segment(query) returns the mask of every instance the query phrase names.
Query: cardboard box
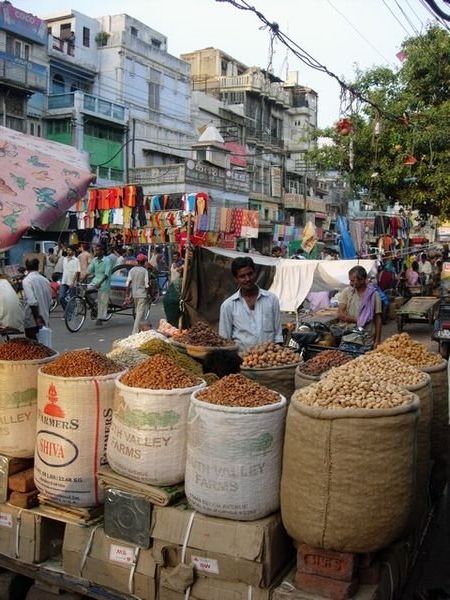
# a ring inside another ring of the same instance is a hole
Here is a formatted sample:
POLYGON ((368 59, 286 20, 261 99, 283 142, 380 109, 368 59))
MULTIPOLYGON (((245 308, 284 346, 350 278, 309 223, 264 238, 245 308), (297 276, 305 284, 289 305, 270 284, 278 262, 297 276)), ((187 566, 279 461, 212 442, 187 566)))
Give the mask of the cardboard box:
MULTIPOLYGON (((190 589, 189 600, 250 600, 270 600, 272 597, 272 589, 265 589, 249 586, 243 583, 227 581, 205 577, 198 577, 190 589)), ((185 593, 171 590, 160 585, 159 594, 159 600, 183 600, 186 598, 185 593)))
POLYGON ((156 600, 156 563, 150 550, 145 550, 122 541, 107 537, 102 526, 85 527, 67 524, 63 547, 63 568, 67 574, 85 579, 106 588, 126 594, 134 594, 142 600, 156 600), (134 575, 130 575, 134 568, 134 575))
MULTIPOLYGON (((292 543, 281 522, 280 514, 276 513, 264 519, 248 522, 236 521, 211 517, 196 513, 191 526, 186 549, 186 563, 195 565, 197 574, 220 580, 234 581, 257 587, 268 587, 295 554, 292 543)), ((181 562, 181 553, 192 513, 184 502, 173 507, 155 507, 152 522, 153 554, 158 563, 167 567, 173 567, 181 562)))
POLYGON ((64 525, 35 513, 31 510, 17 508, 8 504, 0 504, 0 553, 11 558, 16 558, 26 563, 37 563, 42 562, 57 554, 60 549, 64 533, 64 525))

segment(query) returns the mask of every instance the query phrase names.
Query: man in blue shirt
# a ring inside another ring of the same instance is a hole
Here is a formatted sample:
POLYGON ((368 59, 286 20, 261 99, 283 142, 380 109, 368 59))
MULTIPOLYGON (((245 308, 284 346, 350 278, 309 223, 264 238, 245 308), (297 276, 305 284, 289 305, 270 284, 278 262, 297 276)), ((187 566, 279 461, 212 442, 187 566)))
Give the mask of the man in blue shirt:
POLYGON ((223 302, 220 311, 219 332, 221 336, 231 339, 237 343, 240 350, 245 350, 259 343, 269 341, 277 343, 283 343, 281 325, 280 308, 278 298, 272 293, 262 289, 256 284, 256 269, 253 260, 249 257, 240 257, 232 261, 231 271, 239 287, 238 291, 223 302))

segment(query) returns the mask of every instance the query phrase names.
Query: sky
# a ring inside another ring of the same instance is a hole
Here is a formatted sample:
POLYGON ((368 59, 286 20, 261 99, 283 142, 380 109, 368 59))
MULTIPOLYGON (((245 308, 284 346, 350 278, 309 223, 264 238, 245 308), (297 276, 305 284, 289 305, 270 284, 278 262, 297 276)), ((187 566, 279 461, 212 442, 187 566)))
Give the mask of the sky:
MULTIPOLYGON (((278 23, 280 30, 327 68, 347 81, 351 81, 356 69, 366 69, 376 65, 384 65, 399 69, 401 64, 396 57, 404 38, 423 32, 432 17, 426 9, 424 0, 276 0, 249 0, 269 21, 278 23)), ((13 6, 41 17, 72 9, 93 17, 126 12, 168 37, 169 52, 175 56, 206 47, 219 48, 246 65, 267 68, 269 64, 269 33, 261 28, 262 22, 253 14, 239 10, 227 2, 212 0, 129 0, 125 3, 121 0, 76 0, 71 5, 61 0, 12 0, 13 6)), ((299 71, 299 83, 314 89, 319 94, 319 127, 326 127, 336 122, 340 115, 340 87, 333 79, 306 66, 280 43, 276 41, 272 61, 274 74, 285 80, 287 71, 299 71)))

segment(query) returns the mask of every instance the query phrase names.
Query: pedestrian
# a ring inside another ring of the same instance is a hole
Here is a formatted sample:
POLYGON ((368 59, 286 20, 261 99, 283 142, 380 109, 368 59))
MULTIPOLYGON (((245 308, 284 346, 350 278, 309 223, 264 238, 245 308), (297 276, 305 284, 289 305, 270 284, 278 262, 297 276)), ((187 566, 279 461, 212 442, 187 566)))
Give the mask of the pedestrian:
POLYGON ((160 247, 155 247, 152 253, 149 261, 149 265, 155 270, 159 272, 164 270, 165 262, 164 258, 163 251, 160 247))
POLYGON ((5 275, 0 274, 0 329, 13 329, 23 332, 24 328, 24 312, 16 292, 5 275))
POLYGON ((183 271, 183 267, 184 263, 180 252, 175 252, 172 257, 172 262, 170 270, 170 283, 174 283, 176 281, 180 278, 183 271))
POLYGON ((47 279, 51 280, 57 260, 57 257, 54 251, 54 247, 50 247, 46 255, 45 265, 44 272, 47 279))
POLYGON ((66 307, 69 297, 73 297, 80 277, 80 261, 75 255, 75 247, 69 246, 66 251, 67 256, 63 259, 63 271, 60 289, 59 290, 59 301, 64 311, 66 307))
POLYGON ((426 286, 430 285, 432 277, 432 267, 431 263, 428 259, 426 253, 422 253, 420 258, 419 267, 419 273, 421 277, 422 284, 426 286))
POLYGON ((144 266, 146 262, 147 258, 145 254, 138 254, 136 258, 138 265, 130 269, 126 283, 127 289, 126 301, 129 302, 131 298, 133 299, 135 311, 135 317, 132 334, 140 332, 140 324, 149 306, 149 278, 147 269, 144 266))
POLYGON ((88 249, 88 244, 82 242, 80 246, 80 251, 77 257, 79 261, 80 265, 80 278, 81 280, 85 279, 88 271, 88 267, 92 259, 91 254, 88 249))
POLYGON ((28 273, 22 282, 25 305, 25 315, 24 324, 26 337, 36 340, 39 329, 45 326, 49 327, 50 310, 50 306, 52 299, 52 293, 50 283, 44 276, 39 273, 39 260, 36 258, 26 260, 25 266, 28 273))
POLYGON ((58 280, 61 280, 63 271, 63 263, 64 259, 67 255, 67 253, 65 247, 61 247, 60 251, 58 251, 57 258, 54 269, 53 274, 58 280))
POLYGON ((97 316, 96 325, 101 326, 104 320, 106 320, 108 308, 110 286, 111 266, 111 262, 105 255, 104 249, 102 245, 96 245, 95 250, 95 257, 88 266, 88 275, 93 274, 94 276, 88 287, 88 291, 98 290, 97 301, 97 316))
POLYGON ((115 248, 110 246, 107 257, 110 261, 111 265, 111 269, 115 267, 118 256, 115 251, 115 248))
POLYGON ((232 274, 239 287, 238 291, 225 300, 222 304, 220 310, 219 332, 221 336, 232 340, 238 345, 240 350, 244 350, 259 343, 269 341, 277 343, 283 343, 279 301, 274 294, 260 288, 256 283, 256 268, 253 259, 247 256, 237 258, 232 261, 231 268, 232 274))

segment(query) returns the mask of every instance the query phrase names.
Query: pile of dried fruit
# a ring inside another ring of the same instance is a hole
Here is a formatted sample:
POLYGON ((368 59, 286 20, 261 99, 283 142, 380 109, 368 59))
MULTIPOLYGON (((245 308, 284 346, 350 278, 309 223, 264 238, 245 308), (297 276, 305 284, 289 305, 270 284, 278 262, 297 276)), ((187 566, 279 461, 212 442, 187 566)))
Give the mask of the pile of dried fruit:
POLYGON ((414 397, 411 393, 403 390, 397 386, 381 381, 379 383, 358 377, 351 374, 341 375, 338 380, 326 378, 316 383, 300 389, 294 393, 292 400, 297 400, 307 405, 327 409, 334 409, 338 408, 347 409, 351 408, 374 409, 389 409, 411 403, 414 397))
POLYGON ((120 381, 125 385, 132 387, 151 389, 157 390, 162 389, 170 390, 172 389, 189 388, 199 384, 201 379, 189 373, 177 365, 170 357, 158 354, 149 358, 135 367, 123 376, 120 381))
POLYGON ((304 374, 314 376, 319 376, 330 369, 344 364, 352 360, 352 356, 338 350, 328 350, 319 353, 314 357, 307 361, 299 364, 298 370, 304 374))
POLYGON ((225 377, 214 383, 197 394, 197 399, 210 403, 219 405, 239 407, 257 407, 276 403, 280 401, 280 395, 277 393, 253 381, 242 375, 237 374, 233 374, 225 377))
POLYGON ((142 353, 138 350, 134 348, 125 348, 117 347, 109 353, 108 352, 107 357, 114 361, 118 364, 125 369, 134 367, 135 366, 148 358, 147 355, 142 353))
POLYGON ((427 375, 418 369, 405 363, 400 361, 389 355, 375 352, 370 352, 346 364, 331 370, 327 373, 326 378, 338 381, 340 377, 350 375, 377 382, 401 386, 413 386, 425 383, 427 379, 427 375))
POLYGON ((292 365, 299 362, 299 356, 291 349, 276 344, 272 342, 265 342, 252 347, 244 353, 242 367, 253 368, 275 367, 280 366, 292 365))
POLYGON ((154 330, 147 330, 149 331, 144 331, 131 335, 126 338, 119 340, 117 340, 114 344, 115 347, 129 348, 139 348, 143 344, 148 341, 155 338, 164 340, 166 336, 154 330))
POLYGON ((163 340, 157 339, 153 339, 148 341, 139 347, 139 352, 143 353, 147 356, 152 356, 159 354, 170 357, 178 366, 195 375, 202 375, 202 369, 200 364, 192 358, 184 353, 179 351, 173 345, 163 340))
POLYGON ((176 338, 179 342, 195 346, 214 347, 224 347, 234 345, 233 341, 222 337, 206 323, 198 320, 192 327, 182 334, 181 334, 176 338))
POLYGON ((424 345, 414 340, 406 333, 394 335, 388 338, 376 348, 376 352, 387 354, 396 358, 402 362, 421 368, 434 366, 442 364, 442 358, 439 354, 428 351, 424 345))
POLYGON ((124 369, 118 364, 103 354, 92 350, 75 350, 63 354, 53 361, 42 368, 43 372, 50 375, 69 378, 86 377, 96 377, 120 372, 124 369))
POLYGON ((35 341, 25 338, 15 338, 0 344, 0 360, 5 361, 16 361, 37 360, 47 358, 56 354, 53 350, 35 341))
POLYGON ((167 337, 171 337, 174 335, 178 334, 179 330, 175 327, 170 324, 166 319, 161 319, 158 326, 158 331, 162 334, 167 337))

